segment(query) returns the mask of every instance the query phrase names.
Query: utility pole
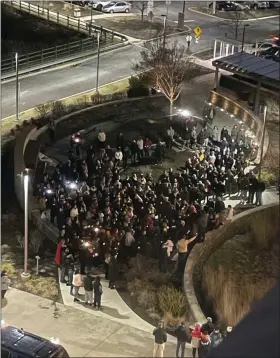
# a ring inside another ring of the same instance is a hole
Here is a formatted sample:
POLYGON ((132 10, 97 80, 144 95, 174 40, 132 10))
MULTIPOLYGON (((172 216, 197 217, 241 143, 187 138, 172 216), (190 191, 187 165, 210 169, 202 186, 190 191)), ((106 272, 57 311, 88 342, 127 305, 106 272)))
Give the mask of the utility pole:
POLYGON ((18 67, 18 53, 16 53, 15 56, 16 75, 16 120, 19 120, 19 80, 18 76, 19 78, 18 67))
POLYGON ((185 11, 186 1, 183 1, 183 10, 182 11, 184 15, 185 11))
POLYGON ((166 27, 167 15, 160 15, 163 17, 164 21, 163 26, 164 24, 163 35, 163 46, 165 49, 166 39, 166 27))
POLYGON ((90 26, 90 34, 91 36, 92 28, 93 14, 93 8, 91 5, 91 13, 90 17, 91 15, 90 26))
POLYGON ((215 16, 216 12, 216 1, 213 1, 212 8, 212 12, 215 16))
POLYGON ((98 95, 99 91, 99 72, 100 56, 100 32, 97 32, 97 47, 98 45, 97 52, 97 65, 96 72, 97 70, 96 75, 96 92, 98 95))
POLYGON ((264 108, 263 126, 261 145, 260 161, 259 166, 258 179, 260 182, 261 176, 261 171, 263 160, 264 141, 265 137, 266 125, 267 109, 267 104, 264 108))
POLYGON ((242 43, 241 53, 245 52, 244 51, 244 47, 245 35, 246 27, 250 26, 248 25, 250 24, 245 24, 243 27, 242 43))

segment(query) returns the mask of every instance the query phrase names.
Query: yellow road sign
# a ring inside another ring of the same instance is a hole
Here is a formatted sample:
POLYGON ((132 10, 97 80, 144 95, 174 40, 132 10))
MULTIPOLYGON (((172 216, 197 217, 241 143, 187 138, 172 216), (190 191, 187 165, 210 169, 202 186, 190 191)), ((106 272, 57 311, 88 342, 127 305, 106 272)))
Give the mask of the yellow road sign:
POLYGON ((200 36, 202 32, 202 29, 198 26, 196 27, 195 27, 193 31, 195 32, 193 33, 197 36, 200 36))

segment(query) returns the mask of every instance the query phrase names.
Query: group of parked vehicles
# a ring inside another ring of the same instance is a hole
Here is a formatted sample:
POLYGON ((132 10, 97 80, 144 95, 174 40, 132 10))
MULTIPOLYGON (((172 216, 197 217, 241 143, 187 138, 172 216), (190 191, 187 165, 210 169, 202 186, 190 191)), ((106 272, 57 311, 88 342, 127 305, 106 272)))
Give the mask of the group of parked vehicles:
POLYGON ((83 7, 86 6, 92 7, 93 9, 97 11, 101 11, 107 13, 127 13, 131 11, 131 4, 126 1, 115 1, 95 0, 82 0, 80 1, 68 1, 75 5, 78 5, 83 7))
MULTIPOLYGON (((261 9, 276 8, 280 8, 280 1, 237 1, 239 2, 233 1, 217 1, 216 4, 216 10, 219 11, 239 11, 254 10, 261 9)), ((214 2, 210 3, 209 8, 213 8, 213 3, 214 2)))
POLYGON ((259 56, 264 58, 273 60, 277 62, 280 62, 280 37, 274 37, 276 38, 266 40, 259 44, 255 44, 252 48, 252 54, 259 56))

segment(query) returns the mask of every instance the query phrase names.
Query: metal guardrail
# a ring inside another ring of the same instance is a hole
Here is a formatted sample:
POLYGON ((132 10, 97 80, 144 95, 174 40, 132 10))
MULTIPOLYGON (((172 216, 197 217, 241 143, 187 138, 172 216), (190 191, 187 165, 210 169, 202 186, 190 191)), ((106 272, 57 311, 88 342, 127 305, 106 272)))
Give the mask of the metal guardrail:
MULTIPOLYGON (((113 31, 95 25, 91 25, 78 19, 73 18, 68 16, 45 9, 37 5, 21 1, 4 1, 3 4, 29 13, 31 14, 67 27, 67 28, 76 30, 88 34, 90 38, 62 45, 60 45, 24 55, 18 54, 18 65, 19 71, 35 67, 39 70, 41 65, 44 69, 47 64, 55 61, 57 64, 66 62, 65 59, 75 55, 80 55, 81 58, 87 54, 89 55, 97 50, 97 42, 95 34, 100 31, 100 44, 102 48, 111 47, 112 43, 117 42, 120 44, 124 44, 128 41, 126 37, 113 31)), ((4 75, 15 71, 15 55, 10 56, 12 57, 1 60, 1 73, 4 75)))

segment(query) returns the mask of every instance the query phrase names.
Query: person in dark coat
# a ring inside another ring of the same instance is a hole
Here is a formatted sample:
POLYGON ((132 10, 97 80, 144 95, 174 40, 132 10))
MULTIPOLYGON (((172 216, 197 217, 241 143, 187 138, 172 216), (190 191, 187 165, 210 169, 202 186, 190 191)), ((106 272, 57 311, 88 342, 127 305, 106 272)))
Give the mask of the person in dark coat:
POLYGON ((197 233, 198 237, 197 238, 197 242, 202 242, 204 241, 207 228, 208 224, 208 211, 209 211, 208 207, 205 206, 203 210, 200 212, 198 217, 196 221, 197 233))
POLYGON ((83 279, 84 288, 85 292, 85 304, 88 305, 86 304, 92 305, 93 301, 93 280, 89 272, 88 271, 86 275, 83 279))
POLYGON ((99 276, 97 276, 93 284, 94 300, 94 307, 100 309, 101 307, 101 297, 103 293, 102 287, 101 280, 99 276))
POLYGON ((184 358, 185 348, 186 344, 188 341, 188 336, 185 324, 184 322, 180 322, 182 323, 176 328, 175 333, 177 339, 176 356, 178 358, 179 358, 179 352, 181 349, 181 358, 184 358))
POLYGON ((109 288, 114 289, 115 287, 115 283, 118 277, 118 267, 116 257, 117 259, 117 255, 113 256, 112 256, 110 260, 108 270, 109 288))
POLYGON ((214 324, 212 323, 212 319, 211 317, 207 317, 207 322, 202 325, 201 328, 201 332, 207 332, 209 336, 213 331, 214 329, 214 324))

